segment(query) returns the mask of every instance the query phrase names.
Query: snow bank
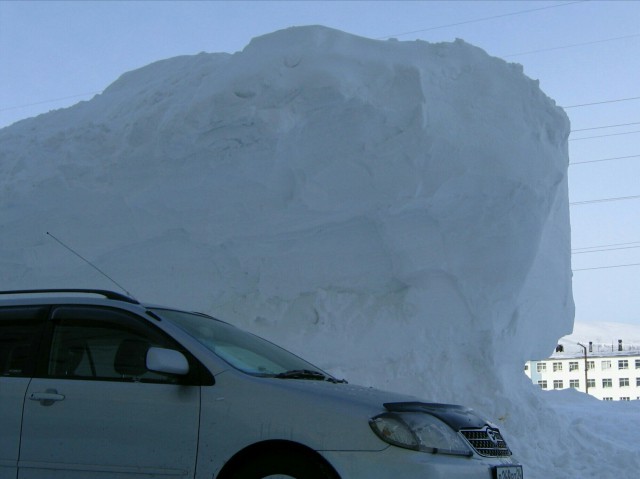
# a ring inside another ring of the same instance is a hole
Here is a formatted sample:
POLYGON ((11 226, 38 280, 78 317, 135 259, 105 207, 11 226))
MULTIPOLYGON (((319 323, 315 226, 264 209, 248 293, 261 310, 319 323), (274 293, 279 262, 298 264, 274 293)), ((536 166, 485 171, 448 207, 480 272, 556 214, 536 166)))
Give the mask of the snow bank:
MULTIPOLYGON (((126 74, 93 100, 18 123, 0 131, 0 226, 0 288, 61 286, 114 287, 44 235, 49 230, 78 250, 143 300, 205 310, 274 340, 349 381, 412 393, 435 401, 465 403, 494 418, 507 433, 530 478, 566 478, 568 469, 549 469, 584 462, 585 447, 574 445, 570 422, 551 410, 521 371, 527 358, 544 357, 572 327, 573 309, 570 281, 570 242, 567 184, 568 117, 520 69, 461 41, 440 44, 369 40, 321 27, 294 28, 256 38, 239 54, 207 54, 169 59, 126 74)), ((580 477, 606 477, 582 471, 580 477)))

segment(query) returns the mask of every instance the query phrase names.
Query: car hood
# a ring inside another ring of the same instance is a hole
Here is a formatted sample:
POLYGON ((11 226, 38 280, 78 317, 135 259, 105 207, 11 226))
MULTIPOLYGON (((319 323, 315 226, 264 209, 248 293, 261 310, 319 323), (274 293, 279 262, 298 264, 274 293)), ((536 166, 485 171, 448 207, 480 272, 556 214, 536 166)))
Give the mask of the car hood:
POLYGON ((361 408, 371 414, 378 414, 385 411, 396 412, 419 412, 433 415, 447 424, 455 430, 470 428, 480 428, 492 424, 470 408, 459 405, 428 402, 414 396, 350 384, 337 384, 324 381, 302 380, 289 380, 269 379, 291 390, 296 390, 303 394, 311 394, 316 400, 328 401, 334 404, 347 404, 351 407, 361 408))

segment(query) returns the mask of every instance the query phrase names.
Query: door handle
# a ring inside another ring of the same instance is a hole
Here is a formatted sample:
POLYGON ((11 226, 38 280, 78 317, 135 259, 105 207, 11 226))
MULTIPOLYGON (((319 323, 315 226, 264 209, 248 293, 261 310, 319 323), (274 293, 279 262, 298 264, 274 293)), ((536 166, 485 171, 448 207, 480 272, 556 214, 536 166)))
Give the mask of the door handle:
POLYGON ((58 394, 57 390, 53 389, 48 389, 44 392, 35 392, 30 394, 29 398, 30 400, 39 401, 41 405, 46 406, 52 406, 55 402, 64 400, 65 396, 61 394, 58 394))

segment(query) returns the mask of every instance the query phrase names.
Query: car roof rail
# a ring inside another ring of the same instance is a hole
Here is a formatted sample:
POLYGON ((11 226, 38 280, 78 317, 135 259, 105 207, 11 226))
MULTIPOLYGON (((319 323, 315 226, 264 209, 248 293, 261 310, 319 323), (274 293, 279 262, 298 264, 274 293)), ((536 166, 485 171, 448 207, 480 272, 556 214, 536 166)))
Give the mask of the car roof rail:
POLYGON ((107 290, 97 289, 89 289, 81 288, 79 289, 69 288, 63 289, 38 289, 18 290, 0 291, 0 295, 43 294, 68 293, 94 294, 99 295, 111 300, 116 300, 136 304, 140 304, 137 300, 129 296, 119 293, 107 290))

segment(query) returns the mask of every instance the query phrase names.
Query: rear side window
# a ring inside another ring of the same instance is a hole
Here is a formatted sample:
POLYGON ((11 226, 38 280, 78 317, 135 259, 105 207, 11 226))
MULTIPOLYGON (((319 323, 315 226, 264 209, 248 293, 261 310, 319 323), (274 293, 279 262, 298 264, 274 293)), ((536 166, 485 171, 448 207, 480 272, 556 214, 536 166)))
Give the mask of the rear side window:
POLYGON ((39 307, 22 307, 0 308, 0 376, 9 377, 32 377, 34 373, 39 345, 41 339, 48 307, 39 307))

